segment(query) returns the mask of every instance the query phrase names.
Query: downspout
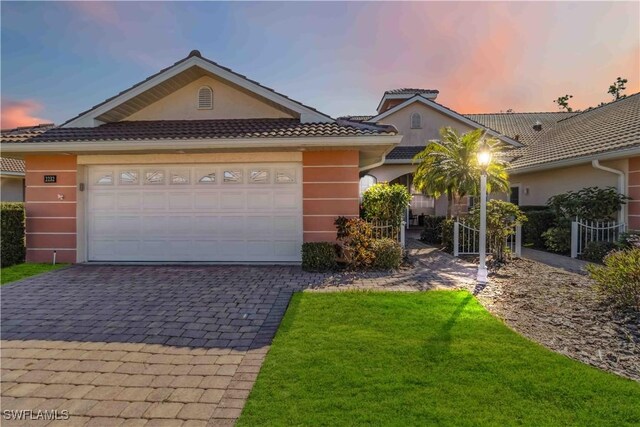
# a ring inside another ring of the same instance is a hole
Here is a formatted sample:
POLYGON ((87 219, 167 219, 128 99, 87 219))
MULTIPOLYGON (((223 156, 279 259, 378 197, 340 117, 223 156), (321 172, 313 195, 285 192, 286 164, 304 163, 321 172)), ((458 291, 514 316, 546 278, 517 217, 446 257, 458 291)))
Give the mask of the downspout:
MULTIPOLYGON (((625 186, 625 173, 622 171, 601 165, 598 159, 592 160, 592 164, 593 168, 598 169, 618 175, 618 193, 626 195, 625 186)), ((620 224, 625 222, 625 205, 623 205, 618 213, 618 220, 620 224)))

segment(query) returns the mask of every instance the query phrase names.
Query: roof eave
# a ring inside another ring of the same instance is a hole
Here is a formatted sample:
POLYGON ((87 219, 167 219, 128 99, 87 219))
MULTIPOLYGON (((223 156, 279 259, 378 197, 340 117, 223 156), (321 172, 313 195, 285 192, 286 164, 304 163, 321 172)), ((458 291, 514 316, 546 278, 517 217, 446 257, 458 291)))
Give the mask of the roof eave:
POLYGON ((508 172, 511 174, 519 174, 542 171, 546 170, 591 163, 594 160, 614 160, 636 155, 640 155, 640 146, 631 148, 592 154, 584 156, 569 158, 517 168, 508 168, 508 172))

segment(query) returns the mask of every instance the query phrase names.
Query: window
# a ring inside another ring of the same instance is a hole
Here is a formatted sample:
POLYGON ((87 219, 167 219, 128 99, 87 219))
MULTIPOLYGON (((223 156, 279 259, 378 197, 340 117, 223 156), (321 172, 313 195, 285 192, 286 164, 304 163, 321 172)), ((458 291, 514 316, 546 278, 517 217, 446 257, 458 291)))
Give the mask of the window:
POLYGON ((411 128, 413 129, 417 129, 422 128, 422 124, 421 115, 418 113, 413 113, 411 116, 411 128))
POLYGON ((520 195, 520 187, 518 186, 512 186, 510 189, 510 195, 509 199, 510 203, 514 204, 519 207, 520 195))
POLYGON ((198 181, 200 183, 208 184, 212 184, 216 183, 216 173, 214 172, 210 172, 200 177, 198 181))
POLYGON ((202 86, 198 91, 198 109, 213 109, 213 92, 211 88, 207 86, 202 86))
POLYGON ((190 180, 190 176, 189 171, 171 171, 170 176, 170 184, 177 185, 184 185, 189 184, 190 180))
POLYGON ((252 169, 250 172, 249 177, 250 183, 269 183, 269 171, 264 169, 252 169))
POLYGON ((275 183, 280 184, 284 184, 293 183, 297 182, 296 181, 295 169, 277 169, 275 175, 275 183))
POLYGON ((149 170, 145 171, 145 178, 144 183, 153 185, 164 184, 164 171, 160 170, 149 170))
POLYGON ((113 183, 113 172, 108 172, 101 174, 97 180, 95 181, 96 185, 112 185, 113 183))
POLYGON ((134 171, 132 170, 130 171, 121 171, 119 177, 119 183, 125 185, 133 185, 138 184, 138 171, 134 171))
POLYGON ((372 175, 366 174, 360 178, 359 187, 360 192, 360 196, 370 187, 376 184, 377 182, 377 178, 372 175))
POLYGON ((223 183, 242 183, 242 170, 225 170, 223 174, 223 183))

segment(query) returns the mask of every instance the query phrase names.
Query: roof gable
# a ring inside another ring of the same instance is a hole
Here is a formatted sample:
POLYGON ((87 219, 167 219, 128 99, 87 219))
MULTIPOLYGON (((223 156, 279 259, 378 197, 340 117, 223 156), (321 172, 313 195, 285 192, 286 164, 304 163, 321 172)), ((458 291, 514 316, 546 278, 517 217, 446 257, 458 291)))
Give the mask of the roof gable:
POLYGON ((132 87, 80 114, 76 117, 64 123, 61 127, 92 127, 109 122, 119 121, 124 119, 204 76, 212 77, 249 94, 276 108, 285 112, 292 117, 298 117, 302 123, 313 122, 334 122, 331 117, 260 84, 214 62, 202 57, 198 51, 192 51, 189 56, 164 69, 132 87))
POLYGON ((389 109, 384 112, 365 121, 365 123, 376 123, 406 107, 415 103, 420 103, 441 113, 474 128, 482 128, 486 130, 488 134, 510 145, 517 147, 523 146, 523 144, 515 140, 510 137, 499 132, 473 120, 450 109, 432 100, 426 98, 420 95, 416 95, 411 98, 396 106, 389 109))

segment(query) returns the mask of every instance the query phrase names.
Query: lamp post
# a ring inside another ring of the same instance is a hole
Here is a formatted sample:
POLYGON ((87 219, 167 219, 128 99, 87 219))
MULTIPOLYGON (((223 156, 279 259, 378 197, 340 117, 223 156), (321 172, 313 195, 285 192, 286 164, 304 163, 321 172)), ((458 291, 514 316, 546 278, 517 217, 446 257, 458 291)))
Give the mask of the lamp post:
POLYGON ((487 197, 487 170, 492 158, 491 151, 484 141, 477 154, 477 160, 481 170, 480 187, 480 219, 479 242, 479 265, 477 275, 477 281, 482 284, 486 284, 488 280, 488 272, 486 266, 486 219, 487 197))

